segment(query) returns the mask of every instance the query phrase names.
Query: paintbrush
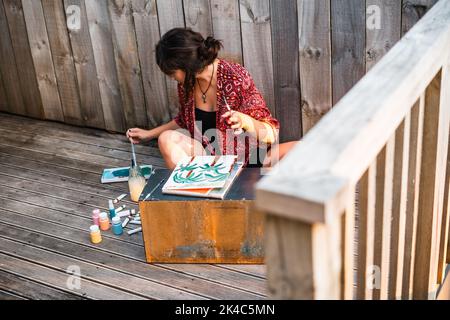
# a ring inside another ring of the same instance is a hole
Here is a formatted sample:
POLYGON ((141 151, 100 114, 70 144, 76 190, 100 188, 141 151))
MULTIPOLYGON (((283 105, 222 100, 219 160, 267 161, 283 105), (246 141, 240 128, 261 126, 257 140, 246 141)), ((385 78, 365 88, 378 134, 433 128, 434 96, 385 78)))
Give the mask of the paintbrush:
MULTIPOLYGON (((224 95, 223 98, 223 99, 225 103, 226 107, 231 114, 230 117, 232 116, 232 110, 227 101, 224 95)), ((239 129, 235 129, 234 132, 235 135, 240 135, 244 132, 242 128, 237 128, 239 129)))
POLYGON ((137 165, 136 156, 135 151, 134 144, 131 138, 129 139, 130 141, 132 150, 132 154, 134 165, 137 165))
POLYGON ((165 180, 166 179, 162 179, 151 191, 151 192, 147 194, 143 201, 146 201, 154 192, 165 180))

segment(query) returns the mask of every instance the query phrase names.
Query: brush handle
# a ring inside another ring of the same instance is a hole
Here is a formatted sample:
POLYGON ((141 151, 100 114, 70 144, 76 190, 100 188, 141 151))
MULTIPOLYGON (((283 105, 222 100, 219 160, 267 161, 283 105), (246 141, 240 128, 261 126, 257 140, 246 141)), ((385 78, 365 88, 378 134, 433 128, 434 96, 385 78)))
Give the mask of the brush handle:
POLYGON ((136 156, 135 151, 134 144, 131 140, 132 153, 134 164, 137 166, 136 156))

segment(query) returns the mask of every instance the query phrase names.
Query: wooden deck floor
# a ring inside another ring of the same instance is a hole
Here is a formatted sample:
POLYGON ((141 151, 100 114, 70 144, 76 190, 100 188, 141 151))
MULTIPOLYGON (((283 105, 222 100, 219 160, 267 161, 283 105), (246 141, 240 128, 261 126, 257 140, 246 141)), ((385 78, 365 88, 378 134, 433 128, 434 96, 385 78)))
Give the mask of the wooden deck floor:
MULTIPOLYGON (((127 191, 127 184, 102 185, 99 181, 102 168, 129 165, 129 144, 122 135, 116 135, 97 130, 81 128, 50 122, 39 121, 0 113, 0 299, 229 299, 264 299, 266 290, 264 266, 200 265, 150 265, 145 262, 145 256, 141 234, 116 236, 109 232, 103 232, 103 242, 97 246, 90 243, 88 229, 91 223, 91 211, 95 208, 107 209, 107 201, 127 191), (71 290, 68 285, 68 268, 80 268, 81 276, 81 288, 71 290)), ((141 162, 159 167, 164 166, 157 149, 138 145, 137 152, 141 162)), ((126 206, 134 207, 133 203, 125 201, 126 206)))

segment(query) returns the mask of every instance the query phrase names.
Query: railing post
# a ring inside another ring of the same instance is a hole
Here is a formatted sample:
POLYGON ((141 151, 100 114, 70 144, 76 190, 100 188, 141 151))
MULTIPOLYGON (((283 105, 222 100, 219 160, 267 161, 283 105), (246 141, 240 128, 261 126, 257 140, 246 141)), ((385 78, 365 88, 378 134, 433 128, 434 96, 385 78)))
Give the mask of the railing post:
POLYGON ((340 299, 341 267, 341 217, 337 216, 324 223, 316 223, 304 222, 272 214, 266 212, 266 224, 265 229, 266 239, 265 243, 267 271, 267 278, 270 298, 281 299, 340 299))

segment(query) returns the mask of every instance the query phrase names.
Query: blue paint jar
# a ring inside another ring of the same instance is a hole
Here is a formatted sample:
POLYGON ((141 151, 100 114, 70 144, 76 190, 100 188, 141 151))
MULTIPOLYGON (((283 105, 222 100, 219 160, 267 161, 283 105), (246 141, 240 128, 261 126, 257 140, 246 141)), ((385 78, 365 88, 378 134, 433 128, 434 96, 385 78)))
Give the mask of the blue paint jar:
POLYGON ((116 216, 112 218, 112 230, 115 235, 119 235, 123 234, 123 230, 122 223, 120 217, 116 216))
POLYGON ((109 215, 111 220, 116 216, 116 212, 113 202, 113 200, 109 200, 109 211, 110 215, 109 215))

